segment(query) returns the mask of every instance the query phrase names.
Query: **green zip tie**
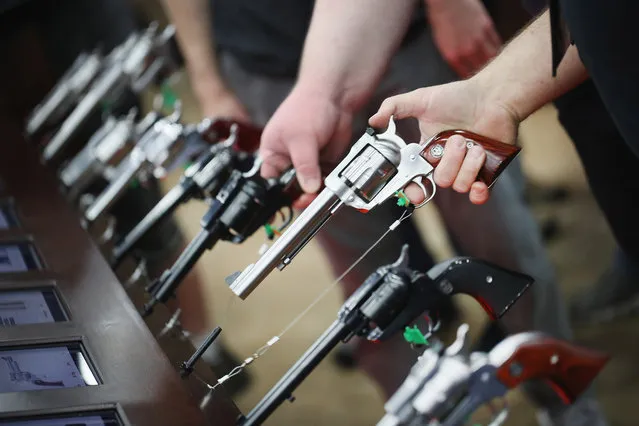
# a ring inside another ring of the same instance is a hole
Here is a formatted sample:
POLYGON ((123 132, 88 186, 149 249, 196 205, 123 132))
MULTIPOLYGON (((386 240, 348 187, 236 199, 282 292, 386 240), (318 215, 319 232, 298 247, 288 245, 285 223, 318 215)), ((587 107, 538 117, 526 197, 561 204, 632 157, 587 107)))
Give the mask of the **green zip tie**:
POLYGON ((167 84, 163 84, 161 88, 161 92, 163 97, 163 106, 165 107, 174 108, 174 106, 178 99, 177 95, 173 89, 167 84))
POLYGON ((188 162, 183 165, 183 170, 186 171, 189 167, 193 165, 193 162, 188 162))
POLYGON ((267 236, 267 238, 272 239, 275 237, 275 234, 270 224, 265 224, 264 226, 267 236))
POLYGON ((140 183, 138 179, 133 179, 129 185, 129 187, 132 189, 136 189, 140 187, 140 183))
POLYGON ((403 334, 404 338, 408 343, 421 346, 424 345, 429 345, 428 341, 416 325, 415 324, 412 328, 407 326, 403 334))
POLYGON ((400 190, 395 192, 395 196, 398 198, 397 203, 398 206, 403 207, 407 207, 410 203, 410 201, 403 191, 404 190, 400 190))

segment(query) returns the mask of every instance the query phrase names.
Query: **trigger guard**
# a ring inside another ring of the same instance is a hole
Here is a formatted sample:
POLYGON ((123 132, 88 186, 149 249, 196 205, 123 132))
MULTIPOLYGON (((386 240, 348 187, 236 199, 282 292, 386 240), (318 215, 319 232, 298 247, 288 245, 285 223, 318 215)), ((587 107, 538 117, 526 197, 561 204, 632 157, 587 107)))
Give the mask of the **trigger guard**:
POLYGON ((259 155, 255 155, 254 159, 254 163, 248 171, 242 173, 242 177, 248 179, 252 178, 258 175, 260 171, 261 167, 263 163, 263 159, 259 155))
POLYGON ((418 185, 423 192, 425 199, 419 204, 415 206, 415 210, 416 209, 420 208, 429 203, 434 197, 436 193, 436 186, 434 181, 431 175, 425 176, 431 183, 432 188, 432 192, 427 191, 421 180, 422 180, 421 175, 413 179, 412 182, 418 185))

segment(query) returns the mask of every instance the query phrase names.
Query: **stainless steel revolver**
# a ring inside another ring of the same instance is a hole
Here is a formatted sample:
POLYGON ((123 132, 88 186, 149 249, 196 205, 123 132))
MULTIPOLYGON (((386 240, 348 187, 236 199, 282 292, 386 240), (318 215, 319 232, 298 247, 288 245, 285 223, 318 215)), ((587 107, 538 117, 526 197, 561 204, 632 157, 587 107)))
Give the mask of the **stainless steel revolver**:
POLYGON ((434 197, 436 188, 432 176, 434 169, 433 163, 441 157, 445 143, 452 135, 461 135, 466 139, 468 147, 478 143, 485 149, 487 156, 486 162, 478 177, 490 187, 504 169, 519 152, 519 148, 462 130, 451 130, 442 132, 434 136, 424 144, 406 143, 396 132, 395 123, 391 117, 388 129, 381 134, 370 128, 352 147, 346 156, 324 180, 325 187, 318 196, 298 217, 283 234, 256 263, 250 265, 234 279, 230 284, 232 291, 244 300, 276 267, 282 271, 310 240, 339 209, 346 205, 365 213, 399 194, 411 182, 418 184, 424 193, 425 201, 415 208, 423 206, 434 197), (431 183, 427 190, 422 182, 422 177, 431 183))
POLYGON ((92 53, 82 52, 41 103, 37 105, 28 117, 26 123, 26 135, 30 138, 37 138, 47 127, 54 126, 59 123, 79 100, 101 69, 105 60, 100 51, 96 49, 92 53))
POLYGON ((84 215, 87 222, 91 223, 96 220, 114 205, 126 191, 129 184, 136 178, 145 179, 148 175, 157 178, 163 178, 167 173, 167 169, 173 166, 175 161, 187 146, 186 130, 184 125, 178 122, 179 114, 175 114, 169 117, 161 119, 154 124, 139 140, 128 155, 114 168, 112 181, 103 192, 99 194, 93 202, 86 210, 84 215))
POLYGON ((64 186, 68 191, 68 196, 70 200, 75 202, 91 184, 104 175, 107 168, 116 166, 122 156, 127 153, 135 142, 135 121, 137 114, 137 109, 132 109, 127 116, 119 118, 109 116, 102 125, 89 140, 86 146, 70 161, 60 170, 59 176, 64 186))
MULTIPOLYGON (((109 114, 103 124, 93 135, 85 147, 70 161, 61 168, 59 176, 70 200, 75 203, 91 185, 102 178, 107 182, 114 178, 115 168, 125 156, 129 154, 139 139, 158 121, 163 118, 162 111, 164 101, 160 94, 154 101, 154 109, 145 115, 141 120, 137 121, 137 108, 132 108, 126 116, 116 118, 109 114)), ((179 103, 170 118, 173 121, 177 121, 181 113, 179 103)))
POLYGON ((425 351, 411 370, 405 381, 385 405, 386 414, 376 425, 381 426, 419 425, 436 426, 463 426, 478 408, 487 404, 493 408, 493 417, 489 426, 501 426, 509 415, 507 405, 498 408, 490 402, 497 399, 503 399, 510 390, 529 380, 539 379, 548 381, 564 403, 569 404, 575 401, 590 385, 609 359, 607 355, 556 339, 540 332, 524 332, 509 336, 487 353, 468 351, 468 324, 459 326, 456 341, 446 349, 440 342, 425 351))
MULTIPOLYGON (((151 83, 167 61, 161 56, 154 55, 154 51, 160 48, 159 44, 167 44, 170 40, 162 34, 158 34, 158 23, 153 23, 141 34, 133 34, 121 45, 115 48, 106 59, 104 68, 91 85, 85 95, 46 145, 43 152, 43 160, 48 163, 60 155, 92 113, 104 102, 114 102, 128 89, 137 94, 151 83)), ((171 34, 172 26, 165 30, 171 34)))

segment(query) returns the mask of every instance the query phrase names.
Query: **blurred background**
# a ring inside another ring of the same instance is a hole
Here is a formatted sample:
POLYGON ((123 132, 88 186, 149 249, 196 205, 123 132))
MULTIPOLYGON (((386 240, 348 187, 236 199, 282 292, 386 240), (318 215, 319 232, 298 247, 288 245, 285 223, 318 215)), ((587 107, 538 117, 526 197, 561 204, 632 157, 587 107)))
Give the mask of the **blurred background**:
MULTIPOLYGON (((547 249, 557 273, 562 290, 568 301, 591 286, 611 262, 614 244, 610 231, 588 189, 581 165, 570 140, 559 124, 554 106, 546 106, 527 120, 521 128, 522 155, 525 173, 529 181, 528 200, 543 229, 547 249)), ((196 267, 206 285, 200 289, 209 311, 210 328, 221 324, 228 347, 241 357, 248 356, 283 328, 330 284, 333 278, 324 254, 314 242, 282 273, 274 272, 248 300, 242 301, 233 296, 224 280, 232 272, 241 270, 256 258, 265 237, 263 233, 258 233, 243 245, 221 244, 213 251, 206 253, 196 267)), ((374 425, 383 415, 383 399, 378 389, 363 373, 339 366, 329 357, 300 387, 293 404, 286 403, 267 421, 268 425, 374 425)), ((639 319, 624 319, 606 325, 576 328, 577 341, 608 352, 614 357, 598 379, 597 392, 612 425, 635 425, 633 402, 639 401, 639 368, 636 362, 639 350, 634 343, 639 327, 639 319)), ((234 399, 241 410, 247 412, 334 319, 341 302, 341 292, 336 288, 311 310, 276 346, 249 368, 250 385, 234 399)), ((32 79, 25 73, 11 73, 3 66, 4 111, 8 114, 19 114, 20 100, 25 107, 34 103, 28 91, 15 95, 18 88, 49 87, 55 72, 32 79)), ((429 205, 416 213, 420 230, 431 251, 441 260, 449 258, 453 252, 436 207, 429 205)), ((4 56, 13 67, 25 70, 42 65, 29 47, 29 30, 27 26, 20 38, 23 45, 6 43, 4 56)), ((173 87, 184 105, 183 121, 192 124, 202 118, 186 72, 181 74, 173 87)), ((496 21, 503 34, 512 34, 525 22, 526 16, 512 1, 502 0, 496 21)), ((188 240, 199 231, 199 222, 206 209, 202 203, 191 203, 178 209, 177 218, 188 240)), ((159 3, 153 0, 130 0, 140 22, 159 21, 162 26, 168 22, 159 3)), ((532 407, 515 391, 509 398, 514 407, 508 425, 536 425, 532 407)), ((468 322, 475 337, 487 320, 485 314, 471 301, 461 298, 455 302, 461 307, 462 315, 458 322, 468 322)), ((170 189, 180 177, 181 169, 161 181, 163 191, 170 189)), ((144 94, 143 104, 149 109, 154 95, 152 89, 144 94)), ((64 44, 67 35, 51 34, 59 42, 64 44)))

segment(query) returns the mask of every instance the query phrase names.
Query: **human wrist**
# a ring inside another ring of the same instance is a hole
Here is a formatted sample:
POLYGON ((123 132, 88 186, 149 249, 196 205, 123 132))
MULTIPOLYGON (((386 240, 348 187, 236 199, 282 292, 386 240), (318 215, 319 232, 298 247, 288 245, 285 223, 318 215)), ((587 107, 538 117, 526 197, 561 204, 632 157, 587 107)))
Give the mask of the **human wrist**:
POLYGON ((341 95, 337 91, 333 90, 334 84, 333 84, 327 80, 323 80, 315 79, 311 81, 304 79, 299 79, 291 93, 300 98, 311 99, 315 102, 320 103, 329 103, 339 109, 343 109, 341 95))
POLYGON ((306 98, 310 97, 319 102, 329 103, 342 112, 346 114, 353 115, 364 105, 369 97, 366 92, 359 87, 354 86, 348 87, 336 80, 316 78, 312 80, 300 78, 295 86, 294 91, 298 95, 306 98))
POLYGON ((203 98, 212 98, 210 97, 218 98, 230 94, 230 91, 224 81, 213 71, 200 70, 200 71, 189 72, 189 75, 194 94, 201 102, 203 98))
POLYGON ((535 96, 530 93, 526 93, 525 89, 516 78, 510 79, 503 76, 498 79, 494 79, 489 70, 486 69, 467 80, 477 92, 477 99, 480 99, 483 104, 495 106, 509 115, 513 121, 520 122, 522 121, 538 108, 532 101, 535 96))

